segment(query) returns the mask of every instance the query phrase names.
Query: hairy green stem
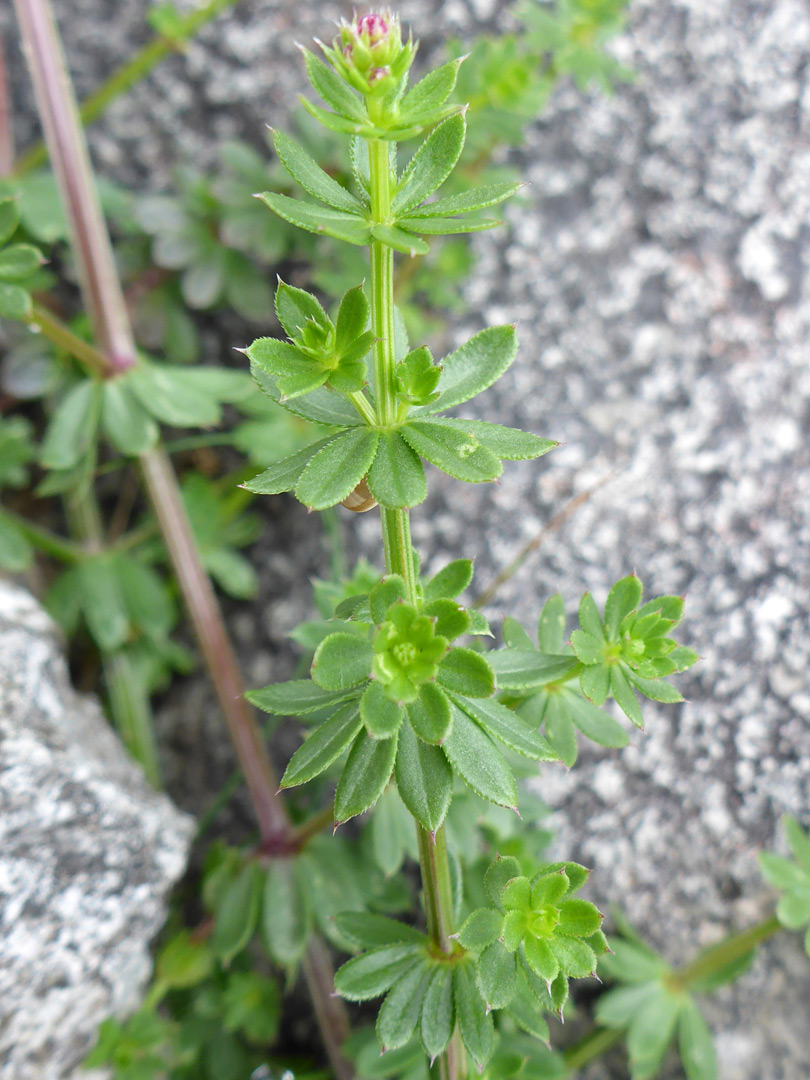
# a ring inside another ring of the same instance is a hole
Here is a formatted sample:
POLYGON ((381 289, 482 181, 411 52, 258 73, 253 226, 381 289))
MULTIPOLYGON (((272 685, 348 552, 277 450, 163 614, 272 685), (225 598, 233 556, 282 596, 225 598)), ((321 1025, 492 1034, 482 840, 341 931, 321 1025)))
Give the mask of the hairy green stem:
MULTIPOLYGON (((158 35, 136 52, 134 56, 118 68, 80 105, 79 116, 82 124, 86 127, 100 117, 113 101, 141 81, 160 63, 170 55, 182 50, 184 43, 191 38, 205 25, 219 15, 236 4, 239 0, 209 0, 209 2, 179 20, 175 36, 169 37, 158 35)), ((45 142, 39 142, 22 156, 14 167, 14 173, 20 175, 39 167, 48 161, 48 150, 45 142)))
MULTIPOLYGON (((393 425, 397 418, 395 380, 393 249, 373 239, 370 246, 371 308, 371 329, 375 336, 374 366, 378 426, 385 427, 393 425)), ((433 835, 417 824, 417 831, 424 902, 428 930, 434 949, 448 955, 453 952, 454 908, 445 833, 443 826, 433 835)), ((401 575, 405 581, 408 599, 413 603, 417 601, 416 578, 408 510, 381 508, 381 522, 387 572, 401 575)), ((369 144, 371 218, 377 223, 388 225, 391 213, 391 176, 388 142, 372 139, 369 144)), ((462 1080, 466 1069, 464 1048, 457 1028, 447 1049, 439 1058, 433 1071, 442 1080, 462 1080)))

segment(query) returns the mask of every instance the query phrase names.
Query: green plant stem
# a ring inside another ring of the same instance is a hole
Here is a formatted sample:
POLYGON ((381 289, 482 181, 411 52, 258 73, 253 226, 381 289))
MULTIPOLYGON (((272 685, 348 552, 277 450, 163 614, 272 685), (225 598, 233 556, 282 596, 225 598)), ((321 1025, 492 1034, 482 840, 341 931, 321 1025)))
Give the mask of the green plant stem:
POLYGON ((69 564, 74 564, 82 560, 86 553, 82 545, 63 538, 42 527, 35 524, 23 516, 5 507, 3 511, 4 516, 11 518, 19 529, 34 547, 61 562, 69 564))
MULTIPOLYGON (((157 789, 161 786, 160 769, 151 710, 148 696, 128 654, 122 649, 108 650, 100 649, 101 657, 111 716, 115 727, 134 759, 140 763, 150 784, 157 789)), ((102 553, 105 549, 100 510, 91 488, 79 488, 65 498, 65 510, 71 529, 85 546, 87 552, 102 553)))
MULTIPOLYGON (((210 2, 182 18, 178 23, 177 36, 171 38, 158 35, 137 51, 133 57, 113 72, 81 105, 79 112, 80 120, 85 127, 92 123, 102 115, 113 101, 141 81, 160 63, 168 56, 181 50, 186 41, 191 38, 205 25, 219 15, 236 4, 239 0, 210 0, 210 2)), ((45 142, 39 142, 22 156, 15 165, 14 172, 20 175, 39 167, 48 161, 48 150, 45 142)))
MULTIPOLYGON (((371 308, 371 328, 376 338, 374 352, 377 423, 383 428, 396 423, 393 268, 393 249, 373 239, 370 245, 371 308)), ((448 955, 453 953, 454 909, 445 833, 442 827, 433 835, 417 824, 417 831, 424 902, 428 930, 433 946, 438 952, 448 955)), ((405 581, 408 599, 413 603, 417 600, 415 567, 408 511, 381 507, 381 522, 387 572, 400 574, 405 581)), ((369 140, 369 153, 371 214, 375 223, 388 224, 391 213, 391 178, 388 143, 378 140, 369 140)), ((435 1074, 442 1080, 462 1080, 466 1070, 464 1048, 457 1028, 447 1049, 435 1064, 435 1074)))
MULTIPOLYGON (((718 943, 703 950, 689 963, 673 972, 665 981, 669 989, 676 993, 690 990, 703 980, 709 978, 743 957, 784 928, 774 914, 760 922, 738 933, 730 935, 718 943)), ((577 1043, 563 1052, 567 1070, 572 1073, 599 1057, 623 1038, 625 1030, 596 1027, 577 1043)))
POLYGON ((46 308, 36 303, 29 320, 29 325, 44 334, 53 344, 69 353, 91 374, 98 377, 106 377, 110 375, 109 365, 103 353, 77 335, 46 308))

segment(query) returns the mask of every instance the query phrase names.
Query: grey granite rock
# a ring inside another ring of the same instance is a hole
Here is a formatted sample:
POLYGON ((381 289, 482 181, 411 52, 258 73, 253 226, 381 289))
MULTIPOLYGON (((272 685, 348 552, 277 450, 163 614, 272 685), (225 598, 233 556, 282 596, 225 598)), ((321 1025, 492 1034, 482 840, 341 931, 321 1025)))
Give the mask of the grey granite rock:
POLYGON ((51 620, 27 592, 0 579, 0 1017, 0 1077, 4 1080, 55 1080, 74 1075, 93 1042, 99 1023, 112 1013, 123 1015, 136 1009, 151 971, 150 944, 165 919, 167 894, 183 872, 194 823, 146 783, 110 729, 95 700, 77 695, 71 688, 58 632, 51 620))
MULTIPOLYGON (((602 599, 612 580, 635 567, 653 592, 683 591, 688 594, 686 635, 704 661, 684 683, 688 706, 647 709, 648 729, 623 754, 587 750, 571 774, 544 769, 540 789, 557 810, 558 849, 595 865, 592 888, 599 902, 618 901, 675 963, 725 931, 757 918, 773 899, 756 872, 756 850, 778 842, 778 818, 788 810, 810 824, 810 440, 810 304, 806 263, 809 211, 810 12, 804 0, 634 0, 630 29, 615 48, 638 76, 609 100, 562 86, 516 158, 532 182, 527 201, 509 211, 511 230, 477 237, 478 267, 465 293, 472 315, 448 329, 455 342, 490 322, 520 319, 521 357, 509 374, 467 414, 527 427, 566 444, 539 464, 512 464, 499 487, 463 487, 434 473, 430 501, 414 514, 414 533, 431 569, 460 554, 475 555, 482 586, 572 495, 597 486, 590 500, 501 591, 496 609, 533 624, 544 598, 559 588, 571 606, 586 587, 602 599)), ((159 186, 180 152, 210 162, 218 138, 256 134, 269 119, 280 125, 303 78, 292 40, 329 34, 329 21, 351 5, 242 0, 235 12, 157 72, 93 131, 97 160, 123 179, 147 176, 159 186)), ((722 1080, 809 1080, 810 966, 787 936, 767 946, 749 977, 716 997, 708 1008, 718 1033, 722 1080)), ((269 511, 272 528, 256 555, 278 552, 252 624, 243 634, 248 666, 262 678, 289 673, 293 657, 281 636, 302 612, 305 578, 292 557, 302 518, 269 511), (283 588, 284 608, 269 606, 283 588)), ((88 90, 129 46, 144 3, 126 4, 120 39, 105 32, 103 0, 60 0, 73 68, 88 90)), ((489 2, 407 0, 403 12, 433 44, 449 31, 467 39, 485 25, 506 25, 505 7, 489 2)), ((349 523, 354 550, 377 555, 379 525, 371 515, 349 523)), ((627 1076, 620 1058, 592 1076, 627 1076)))

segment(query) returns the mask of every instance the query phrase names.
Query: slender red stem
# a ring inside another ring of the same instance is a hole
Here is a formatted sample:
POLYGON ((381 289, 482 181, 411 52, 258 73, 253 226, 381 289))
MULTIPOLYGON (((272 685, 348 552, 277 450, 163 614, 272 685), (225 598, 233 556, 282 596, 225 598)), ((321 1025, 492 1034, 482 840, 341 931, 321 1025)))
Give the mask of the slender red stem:
POLYGON ((0 33, 0 176, 10 176, 13 170, 15 153, 10 90, 3 38, 0 33))

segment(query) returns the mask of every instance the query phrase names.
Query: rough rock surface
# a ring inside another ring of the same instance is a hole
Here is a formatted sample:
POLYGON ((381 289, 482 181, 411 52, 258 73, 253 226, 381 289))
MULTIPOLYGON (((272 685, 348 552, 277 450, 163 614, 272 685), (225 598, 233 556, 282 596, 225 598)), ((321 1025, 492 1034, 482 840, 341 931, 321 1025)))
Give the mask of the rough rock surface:
MULTIPOLYGON (((688 592, 686 637, 705 659, 683 686, 692 703, 680 708, 647 707, 648 731, 621 755, 586 750, 570 775, 544 769, 541 790, 558 811, 559 850, 594 864, 593 888, 601 902, 618 901, 675 963, 724 931, 759 917, 770 901, 756 870, 755 851, 778 842, 778 819, 786 809, 810 824, 810 568, 810 368, 807 357, 810 320, 806 258, 810 204, 810 13, 803 0, 634 0, 630 30, 615 47, 639 77, 609 100, 562 87, 518 155, 532 184, 526 204, 510 209, 511 231, 477 238, 478 266, 466 292, 472 315, 451 330, 457 341, 489 322, 521 319, 522 358, 490 394, 469 411, 561 439, 566 445, 539 464, 511 465, 499 487, 464 487, 434 474, 431 500, 414 515, 414 535, 434 568, 457 554, 475 554, 482 586, 573 494, 601 484, 572 521, 556 532, 499 595, 497 608, 533 624, 544 597, 558 588, 571 604, 588 587, 601 599, 615 578, 635 567, 653 591, 688 592)), ((303 78, 292 40, 329 34, 329 21, 350 5, 243 0, 239 7, 115 108, 92 136, 98 160, 124 180, 148 174, 160 185, 179 151, 210 161, 217 138, 255 134, 268 119, 280 124, 303 78)), ((810 968, 787 935, 767 947, 752 974, 710 1004, 724 1080, 805 1080, 809 1075, 810 968)), ((289 536, 302 528, 297 510, 290 532, 279 514, 258 554, 276 553, 256 620, 238 631, 257 676, 272 655, 278 675, 289 662, 279 638, 300 614, 303 580, 289 536), (285 605, 264 612, 279 583, 287 590, 285 605)), ((132 41, 145 5, 132 2, 116 12, 120 36, 108 35, 101 0, 62 0, 69 55, 86 90, 132 41)), ((493 0, 408 0, 403 14, 433 41, 450 32, 465 37, 506 18, 493 0)), ((375 519, 351 520, 359 550, 379 551, 375 519)), ((611 1076, 627 1075, 620 1059, 611 1076)))
POLYGON ((0 1003, 0 1079, 5 1080, 53 1080, 86 1073, 76 1070, 92 1044, 99 1023, 112 1013, 123 1014, 135 1010, 151 973, 150 944, 165 919, 167 894, 183 872, 194 822, 149 787, 118 742, 94 699, 78 696, 71 688, 58 632, 48 616, 26 591, 0 580, 0 1003))

